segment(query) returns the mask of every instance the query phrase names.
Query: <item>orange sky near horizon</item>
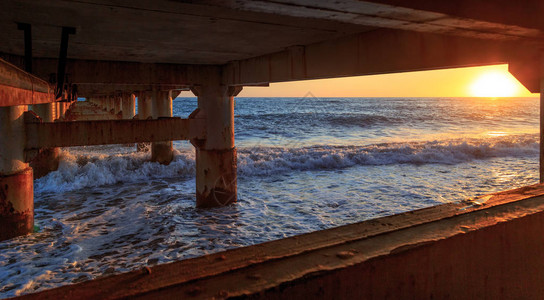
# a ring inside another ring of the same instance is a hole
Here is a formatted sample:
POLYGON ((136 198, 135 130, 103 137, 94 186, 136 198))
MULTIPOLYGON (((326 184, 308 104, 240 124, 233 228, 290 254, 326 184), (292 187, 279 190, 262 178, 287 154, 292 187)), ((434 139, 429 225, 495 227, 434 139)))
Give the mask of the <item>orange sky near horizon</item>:
MULTIPOLYGON (((507 71, 507 65, 489 66, 436 70, 378 75, 352 77, 279 83, 273 83, 268 87, 246 87, 237 97, 303 97, 309 92, 318 97, 472 97, 476 96, 473 88, 475 83, 485 75, 493 74, 503 79, 502 85, 510 86, 512 97, 535 97, 539 94, 532 94, 507 71)), ((492 82, 497 88, 501 88, 501 83, 492 82)), ((193 96, 185 93, 181 96, 193 96)))

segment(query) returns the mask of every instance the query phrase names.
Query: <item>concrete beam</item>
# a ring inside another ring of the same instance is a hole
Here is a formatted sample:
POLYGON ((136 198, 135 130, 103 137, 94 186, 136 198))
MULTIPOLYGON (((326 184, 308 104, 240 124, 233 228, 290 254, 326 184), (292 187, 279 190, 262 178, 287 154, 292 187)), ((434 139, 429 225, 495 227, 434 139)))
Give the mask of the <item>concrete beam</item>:
POLYGON ((541 73, 540 69, 541 61, 541 54, 539 48, 533 48, 532 52, 531 50, 516 56, 513 60, 512 59, 509 63, 508 69, 511 74, 531 92, 534 93, 540 93, 540 87, 541 73))
POLYGON ((223 83, 230 85, 240 85, 327 78, 368 75, 460 67, 507 63, 522 52, 533 48, 530 44, 518 43, 514 45, 506 42, 488 41, 477 39, 408 31, 383 29, 359 34, 334 40, 303 46, 292 47, 284 51, 245 60, 232 62, 226 65, 223 72, 224 76, 223 83))
POLYGON ((56 101, 54 95, 54 91, 47 82, 26 72, 19 68, 1 59, 0 60, 0 107, 23 105, 28 105, 44 103, 48 103, 56 101))
POLYGON ((187 140, 206 137, 206 128, 203 120, 199 120, 175 118, 163 118, 156 120, 116 120, 92 121, 52 122, 54 123, 42 122, 33 114, 25 114, 26 119, 26 150, 38 149, 49 147, 65 147, 89 145, 118 144, 180 140, 187 140))
POLYGON ((544 222, 544 186, 537 185, 484 196, 468 201, 442 205, 320 231, 152 267, 23 296, 23 299, 57 299, 80 298, 96 299, 147 298, 211 298, 290 299, 401 299, 408 297, 418 299, 443 298, 466 299, 484 299, 539 298, 544 292, 542 266, 544 262, 544 236, 540 233, 544 222))

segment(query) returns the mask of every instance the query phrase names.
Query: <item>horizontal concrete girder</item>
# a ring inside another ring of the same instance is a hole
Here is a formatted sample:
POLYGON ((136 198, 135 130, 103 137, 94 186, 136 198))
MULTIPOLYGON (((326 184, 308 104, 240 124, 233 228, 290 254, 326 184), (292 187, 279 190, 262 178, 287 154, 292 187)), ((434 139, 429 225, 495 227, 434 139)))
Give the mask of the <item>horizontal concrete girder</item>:
POLYGON ((231 85, 238 85, 313 79, 380 74, 413 71, 507 63, 525 52, 533 52, 535 47, 529 43, 525 44, 521 42, 514 43, 495 41, 486 41, 479 39, 409 31, 383 29, 310 45, 292 47, 284 51, 240 61, 230 62, 224 69, 224 83, 231 85))
POLYGON ((55 102, 56 101, 53 88, 45 81, 9 63, 4 60, 0 59, 0 106, 7 106, 28 105, 55 102))
POLYGON ((93 121, 49 122, 40 122, 33 113, 28 113, 25 116, 27 120, 25 125, 26 135, 26 150, 55 147, 64 147, 90 145, 117 144, 135 143, 142 142, 153 142, 177 140, 206 139, 206 133, 205 120, 201 119, 183 119, 175 117, 169 118, 163 118, 155 120, 115 120, 93 121))

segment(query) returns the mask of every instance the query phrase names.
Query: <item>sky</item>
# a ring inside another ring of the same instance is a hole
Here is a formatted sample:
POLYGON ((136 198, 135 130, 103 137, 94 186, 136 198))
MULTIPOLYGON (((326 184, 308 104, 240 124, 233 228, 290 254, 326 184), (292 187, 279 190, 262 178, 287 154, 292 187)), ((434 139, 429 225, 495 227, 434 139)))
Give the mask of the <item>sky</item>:
MULTIPOLYGON (((504 96, 515 97, 535 97, 539 94, 532 94, 507 71, 508 65, 489 66, 438 70, 377 75, 329 79, 277 83, 273 83, 268 87, 246 87, 237 97, 303 97, 309 93, 317 97, 473 97, 477 96, 496 97, 504 96)), ((192 94, 187 94, 179 96, 192 96, 192 94)))

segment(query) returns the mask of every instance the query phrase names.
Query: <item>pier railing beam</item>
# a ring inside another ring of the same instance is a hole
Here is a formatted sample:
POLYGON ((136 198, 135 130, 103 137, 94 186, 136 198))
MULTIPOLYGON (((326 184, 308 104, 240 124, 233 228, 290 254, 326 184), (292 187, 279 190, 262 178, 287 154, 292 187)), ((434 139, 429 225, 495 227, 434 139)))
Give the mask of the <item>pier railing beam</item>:
MULTIPOLYGON (((42 177, 46 175, 50 172, 54 171, 58 169, 59 161, 59 156, 60 150, 57 146, 53 148, 44 148, 40 149, 37 155, 30 163, 34 173, 34 178, 38 178, 42 177)), ((54 122, 54 116, 55 112, 54 107, 54 103, 48 103, 46 104, 40 104, 32 106, 32 110, 41 118, 43 122, 54 122)))
POLYGON ((241 92, 241 87, 230 87, 219 84, 220 80, 212 81, 202 85, 194 86, 191 89, 198 98, 198 111, 192 117, 205 119, 207 136, 205 140, 191 140, 196 149, 196 207, 215 207, 227 205, 237 201, 237 171, 236 150, 234 140, 234 96, 241 92))
POLYGON ((20 105, 18 106, 0 107, 0 240, 4 240, 29 233, 33 232, 33 221, 34 217, 33 206, 33 171, 25 161, 24 155, 25 139, 25 124, 23 115, 27 109, 27 105, 20 105))
MULTIPOLYGON (((152 109, 153 119, 157 119, 165 117, 172 117, 172 99, 168 91, 164 91, 154 90, 152 95, 152 109)), ((167 141, 165 142, 156 142, 152 143, 151 148, 151 161, 158 162, 162 164, 168 165, 173 159, 173 146, 172 141, 167 141)))

